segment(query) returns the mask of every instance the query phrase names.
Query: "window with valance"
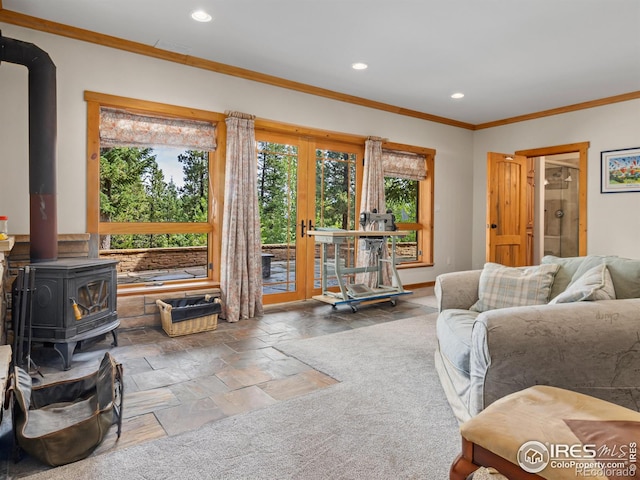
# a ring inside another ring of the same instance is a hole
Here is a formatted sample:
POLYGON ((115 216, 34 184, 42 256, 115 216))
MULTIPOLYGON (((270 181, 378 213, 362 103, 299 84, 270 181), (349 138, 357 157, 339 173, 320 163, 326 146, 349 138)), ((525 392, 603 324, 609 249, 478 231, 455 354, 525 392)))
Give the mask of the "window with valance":
POLYGON ((398 229, 410 232, 396 244, 396 258, 400 259, 400 264, 430 264, 432 260, 432 217, 433 176, 432 172, 435 150, 398 144, 391 144, 387 142, 382 145, 382 160, 385 179, 385 197, 387 209, 391 209, 396 216, 396 222, 398 229))
POLYGON ((122 272, 118 279, 119 285, 160 284, 168 286, 174 282, 211 281, 214 261, 215 205, 214 179, 217 139, 217 126, 222 118, 221 114, 94 93, 86 93, 88 112, 88 200, 89 206, 87 222, 88 233, 93 233, 100 256, 119 259, 122 272))

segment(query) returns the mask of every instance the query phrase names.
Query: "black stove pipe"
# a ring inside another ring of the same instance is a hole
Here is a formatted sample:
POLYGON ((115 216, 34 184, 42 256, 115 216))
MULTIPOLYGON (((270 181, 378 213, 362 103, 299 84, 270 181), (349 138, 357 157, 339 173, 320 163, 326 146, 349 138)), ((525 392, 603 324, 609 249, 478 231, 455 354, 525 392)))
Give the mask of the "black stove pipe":
POLYGON ((58 254, 57 229, 56 156, 57 122, 56 89, 56 68, 48 54, 35 45, 17 40, 4 37, 0 33, 0 63, 4 61, 25 66, 28 70, 29 124, 29 183, 30 205, 30 257, 32 262, 39 262, 57 260, 58 254))

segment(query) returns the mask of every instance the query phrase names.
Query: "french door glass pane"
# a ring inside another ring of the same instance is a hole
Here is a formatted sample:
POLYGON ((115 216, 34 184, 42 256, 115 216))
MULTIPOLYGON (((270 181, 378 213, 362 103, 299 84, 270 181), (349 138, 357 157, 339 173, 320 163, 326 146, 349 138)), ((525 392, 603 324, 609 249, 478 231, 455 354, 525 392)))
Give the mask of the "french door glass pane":
POLYGON ((263 272, 263 294, 292 292, 296 290, 296 237, 298 162, 298 146, 264 141, 258 143, 258 194, 261 223, 261 229, 263 272))
MULTIPOLYGON (((355 230, 357 221, 356 204, 356 165, 357 155, 353 153, 347 153, 334 150, 316 149, 316 184, 315 227, 350 230, 355 230)), ((353 241, 350 239, 344 243, 337 245, 330 245, 328 249, 328 255, 335 256, 335 248, 343 249, 339 256, 340 260, 345 262, 345 267, 352 267, 355 263, 355 253, 353 241)), ((314 288, 321 288, 321 257, 319 244, 316 243, 314 257, 315 264, 314 273, 314 288)), ((336 285, 335 275, 333 271, 328 271, 327 285, 336 285)))

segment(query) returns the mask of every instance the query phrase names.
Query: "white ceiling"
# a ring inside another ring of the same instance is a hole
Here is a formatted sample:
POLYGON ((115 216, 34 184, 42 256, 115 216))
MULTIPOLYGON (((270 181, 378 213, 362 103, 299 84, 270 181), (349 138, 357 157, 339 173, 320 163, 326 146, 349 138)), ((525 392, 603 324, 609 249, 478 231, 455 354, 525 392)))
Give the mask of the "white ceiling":
POLYGON ((480 124, 640 90, 640 0, 44 0, 1 0, 5 9, 137 42, 379 102, 473 124, 480 124), (206 9, 215 19, 209 23, 195 23, 189 16, 194 9, 206 9), (353 62, 366 62, 370 67, 362 72, 350 69, 353 62), (465 98, 452 101, 450 94, 464 91, 465 98))

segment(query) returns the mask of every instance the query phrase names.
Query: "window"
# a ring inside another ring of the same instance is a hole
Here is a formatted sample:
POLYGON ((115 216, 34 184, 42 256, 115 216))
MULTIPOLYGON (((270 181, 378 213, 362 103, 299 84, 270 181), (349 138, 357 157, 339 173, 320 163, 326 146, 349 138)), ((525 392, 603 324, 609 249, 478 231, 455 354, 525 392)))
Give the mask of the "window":
POLYGON ((213 264, 219 235, 214 220, 219 214, 211 206, 221 204, 214 197, 222 194, 215 181, 221 167, 216 146, 216 128, 223 115, 147 102, 137 101, 87 92, 85 96, 88 107, 88 206, 87 223, 93 247, 99 250, 100 257, 116 258, 119 262, 118 284, 132 286, 146 284, 169 286, 186 282, 210 282, 214 279, 213 264))
MULTIPOLYGON (((90 235, 90 250, 102 256, 116 256, 119 260, 119 295, 138 294, 141 286, 154 285, 163 291, 213 286, 219 278, 222 213, 224 194, 224 150, 226 131, 224 114, 90 92, 85 92, 87 107, 87 231, 90 235)), ((359 213, 357 209, 361 177, 345 167, 347 161, 359 166, 365 137, 329 132, 264 121, 256 121, 258 142, 268 141, 264 137, 269 132, 269 142, 300 145, 304 158, 325 159, 325 171, 317 172, 311 159, 303 161, 295 197, 306 209, 291 216, 288 231, 292 234, 305 225, 350 228, 359 213), (341 185, 350 192, 348 197, 338 194, 338 172, 344 173, 341 185), (315 198, 320 189, 326 196, 315 198)), ((397 226, 412 233, 397 243, 397 255, 402 258, 402 268, 432 264, 434 150, 389 142, 385 142, 382 149, 392 160, 387 164, 414 163, 427 173, 416 179, 405 171, 386 170, 387 206, 395 212, 397 226)), ((263 204, 263 228, 274 234, 284 217, 282 212, 271 212, 273 201, 263 204)), ((309 246, 298 250, 299 258, 313 257, 314 249, 309 246)), ((270 237, 265 241, 278 243, 284 240, 270 237)), ((267 174, 271 165, 265 165, 263 174, 267 174)), ((274 152, 281 156, 292 152, 274 152)))
POLYGON ((387 142, 382 145, 383 166, 385 175, 385 198, 387 209, 395 213, 397 229, 411 232, 407 236, 400 238, 396 243, 396 257, 400 265, 422 264, 432 264, 433 260, 432 239, 433 207, 433 176, 435 151, 431 149, 421 148, 387 142))

